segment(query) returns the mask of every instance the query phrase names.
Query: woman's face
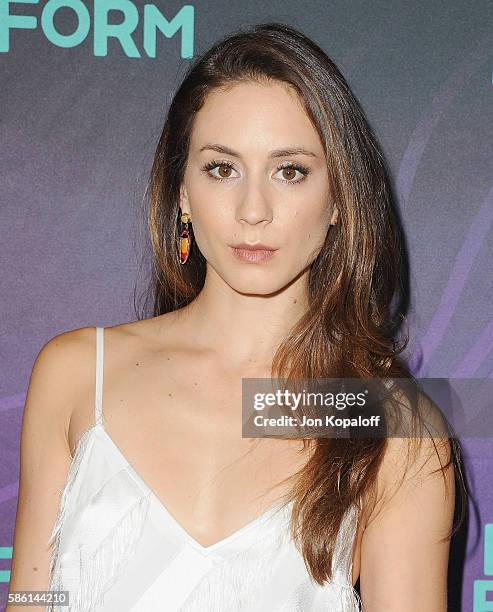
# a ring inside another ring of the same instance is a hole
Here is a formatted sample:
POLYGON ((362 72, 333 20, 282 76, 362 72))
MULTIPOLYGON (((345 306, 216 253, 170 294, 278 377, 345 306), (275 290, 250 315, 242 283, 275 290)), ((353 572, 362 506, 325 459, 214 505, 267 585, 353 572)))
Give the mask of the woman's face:
POLYGON ((182 211, 190 214, 194 238, 208 264, 228 285, 238 292, 267 295, 282 289, 303 273, 319 253, 330 225, 336 222, 337 210, 333 207, 324 151, 317 133, 301 106, 294 91, 283 84, 277 83, 266 85, 249 82, 234 85, 230 90, 212 92, 195 118, 180 203, 182 211), (242 243, 260 243, 276 250, 267 260, 255 261, 239 257, 233 247, 242 243))

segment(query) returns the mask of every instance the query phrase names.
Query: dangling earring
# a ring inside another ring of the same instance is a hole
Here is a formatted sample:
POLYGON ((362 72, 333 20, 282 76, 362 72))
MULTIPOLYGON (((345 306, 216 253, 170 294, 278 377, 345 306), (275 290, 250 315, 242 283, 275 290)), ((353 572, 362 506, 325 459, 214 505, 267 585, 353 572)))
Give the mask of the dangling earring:
POLYGON ((181 231, 179 237, 178 256, 180 264, 185 264, 189 256, 192 238, 188 226, 188 224, 191 219, 190 215, 187 213, 181 214, 181 221, 184 226, 181 231))

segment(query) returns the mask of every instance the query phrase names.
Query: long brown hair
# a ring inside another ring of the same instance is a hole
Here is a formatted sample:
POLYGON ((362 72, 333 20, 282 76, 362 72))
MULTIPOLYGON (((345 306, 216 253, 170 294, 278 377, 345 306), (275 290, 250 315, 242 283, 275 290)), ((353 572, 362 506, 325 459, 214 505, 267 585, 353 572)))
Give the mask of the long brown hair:
MULTIPOLYGON (((206 261, 195 243, 186 265, 179 265, 176 254, 179 225, 179 192, 184 176, 195 113, 200 110, 208 94, 243 81, 281 82, 290 85, 297 93, 324 146, 332 192, 339 211, 338 223, 329 231, 322 249, 309 268, 309 308, 284 340, 273 358, 272 376, 282 378, 414 378, 399 354, 407 347, 408 335, 399 346, 396 339, 404 318, 401 307, 404 301, 402 235, 392 200, 382 154, 357 100, 337 67, 317 44, 292 27, 277 23, 267 23, 228 35, 193 62, 171 101, 156 151, 147 190, 148 209, 146 213, 153 257, 152 282, 153 315, 157 316, 186 306, 200 293, 205 281, 206 261)), ((304 557, 308 569, 315 581, 321 584, 332 578, 332 560, 336 537, 346 510, 352 505, 363 506, 363 500, 373 499, 377 476, 388 440, 384 437, 373 439, 306 439, 303 443, 311 448, 310 458, 296 477, 289 496, 294 500, 291 524, 291 532, 304 557)), ((458 441, 451 436, 449 461, 441 468, 443 472, 452 462, 459 477, 461 497, 461 517, 450 538, 464 518, 466 492, 460 467, 460 455, 458 441)), ((412 439, 418 449, 420 436, 412 439)))

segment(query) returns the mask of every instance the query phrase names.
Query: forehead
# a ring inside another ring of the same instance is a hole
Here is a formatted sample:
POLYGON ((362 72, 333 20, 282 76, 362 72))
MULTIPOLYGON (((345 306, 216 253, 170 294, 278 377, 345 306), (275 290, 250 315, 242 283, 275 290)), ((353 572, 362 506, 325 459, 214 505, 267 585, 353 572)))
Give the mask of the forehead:
POLYGON ((274 148, 278 146, 304 145, 322 153, 323 149, 317 132, 305 111, 296 91, 285 83, 275 82, 261 83, 248 81, 234 84, 226 89, 215 90, 208 95, 201 109, 196 115, 191 137, 191 149, 197 148, 206 142, 212 141, 246 150, 252 146, 256 148, 274 148))

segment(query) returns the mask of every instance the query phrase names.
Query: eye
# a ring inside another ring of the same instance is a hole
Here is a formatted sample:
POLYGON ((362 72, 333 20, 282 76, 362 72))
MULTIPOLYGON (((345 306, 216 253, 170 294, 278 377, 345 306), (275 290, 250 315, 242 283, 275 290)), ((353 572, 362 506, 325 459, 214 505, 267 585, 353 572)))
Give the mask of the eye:
POLYGON ((288 184, 296 184, 302 182, 309 173, 310 171, 307 167, 300 164, 296 164, 291 162, 288 162, 278 167, 278 171, 283 173, 284 177, 280 180, 288 184), (297 171, 301 177, 299 177, 295 180, 293 180, 293 176, 296 176, 297 171))
POLYGON ((229 162, 224 161, 212 160, 203 166, 201 169, 203 171, 210 177, 216 180, 220 181, 229 179, 231 176, 227 174, 233 170, 234 170, 234 166, 229 162), (215 174, 211 172, 217 169, 220 174, 215 174))

